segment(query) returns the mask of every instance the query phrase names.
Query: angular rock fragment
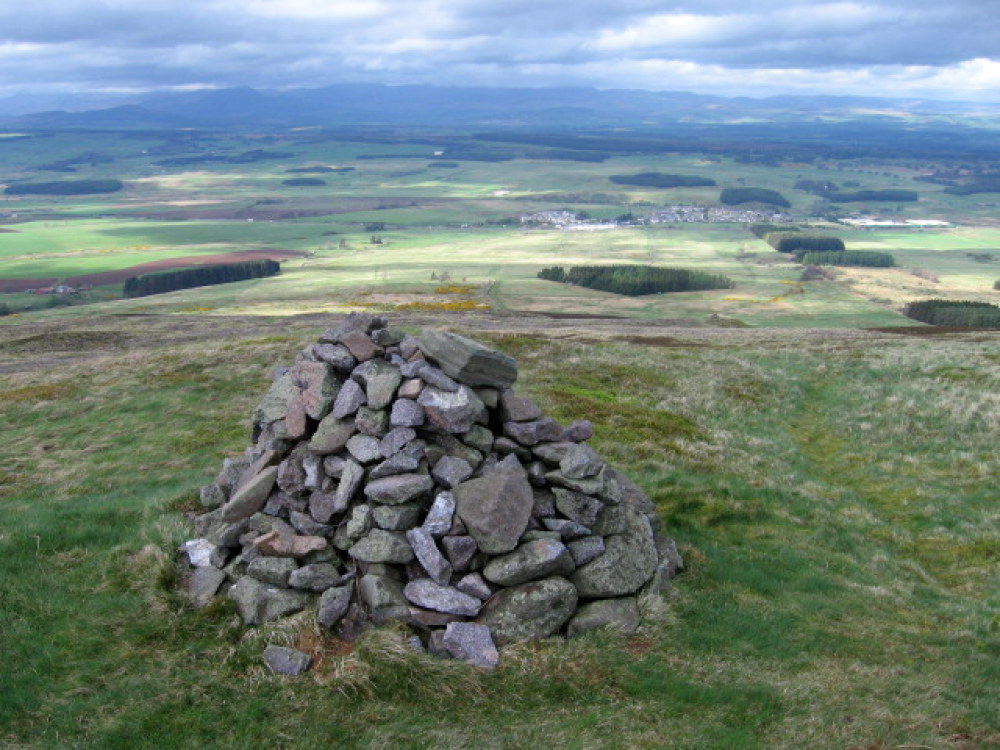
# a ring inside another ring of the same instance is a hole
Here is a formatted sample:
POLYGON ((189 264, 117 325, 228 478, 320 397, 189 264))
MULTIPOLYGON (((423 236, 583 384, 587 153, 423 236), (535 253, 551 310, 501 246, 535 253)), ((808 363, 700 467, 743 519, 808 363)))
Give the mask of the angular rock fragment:
POLYGON ((487 477, 469 480, 458 485, 454 490, 457 513, 482 551, 488 554, 500 554, 513 550, 526 528, 533 504, 532 490, 523 473, 514 472, 500 472, 487 477))
POLYGON ((454 588, 436 583, 430 579, 417 579, 407 584, 404 589, 404 596, 416 606, 445 613, 466 616, 475 616, 481 610, 482 602, 477 598, 461 592, 454 588))
POLYGON ((288 676, 299 676, 308 670, 312 663, 312 656, 306 653, 291 648, 270 644, 264 649, 263 659, 273 673, 288 676))
POLYGON ((456 622, 448 625, 445 630, 442 641, 444 648, 451 657, 467 662, 487 670, 494 670, 499 665, 499 653, 493 641, 490 629, 486 626, 474 623, 456 622))

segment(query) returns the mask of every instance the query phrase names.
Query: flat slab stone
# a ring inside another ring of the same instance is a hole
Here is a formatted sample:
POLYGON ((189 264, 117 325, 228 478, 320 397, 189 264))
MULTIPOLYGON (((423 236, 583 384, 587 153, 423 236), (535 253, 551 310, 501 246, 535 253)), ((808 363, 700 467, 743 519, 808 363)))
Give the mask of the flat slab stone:
POLYGON ((509 356, 488 348, 480 343, 456 334, 435 330, 425 330, 418 339, 418 347, 428 358, 434 360, 449 377, 471 386, 487 386, 506 388, 515 382, 518 374, 516 361, 509 356))
POLYGON ((455 622, 447 625, 443 638, 443 645, 448 654, 456 659, 468 662, 478 667, 488 670, 494 670, 499 664, 499 653, 493 640, 489 627, 475 623, 463 622, 455 622))
POLYGON ((367 484, 364 489, 365 496, 374 502, 386 504, 401 504, 418 498, 431 490, 434 485, 433 480, 430 476, 423 474, 399 474, 375 480, 367 484))
POLYGON ((407 540, 402 534, 375 528, 349 548, 348 554, 353 558, 363 562, 405 564, 414 561, 414 553, 407 540))
POLYGON ((513 550, 527 527, 533 504, 533 492, 523 472, 505 471, 485 477, 469 480, 458 485, 453 491, 455 497, 457 513, 482 551, 488 554, 501 554, 513 550))
POLYGON ((253 539, 253 545, 262 555, 269 556, 301 558, 313 553, 327 548, 328 542, 325 538, 316 536, 308 536, 285 533, 275 530, 253 539))
POLYGON ((631 636, 637 631, 639 623, 639 611, 635 597, 627 597, 611 599, 601 599, 582 605, 567 625, 567 633, 568 637, 574 637, 586 632, 603 628, 610 628, 631 636))
POLYGON ((306 653, 291 648, 270 644, 263 651, 263 659, 270 669, 276 674, 291 676, 299 676, 308 670, 312 663, 312 656, 306 653))
POLYGON ((546 637, 557 633, 575 612, 578 599, 577 591, 573 584, 561 577, 553 577, 501 590, 484 605, 476 622, 489 627, 497 645, 505 645, 514 642, 546 637))
POLYGON ((445 613, 466 616, 474 616, 479 613, 483 603, 477 598, 461 592, 454 588, 438 584, 428 578, 411 581, 405 586, 403 591, 404 595, 410 602, 419 607, 445 613))
POLYGON ((441 553, 432 537, 424 527, 412 528, 406 532, 406 537, 419 563, 434 582, 446 586, 452 574, 452 566, 441 553))
POLYGON ((483 569, 483 576, 488 580, 501 586, 512 586, 532 580, 554 576, 568 576, 575 568, 570 552, 561 541, 543 538, 523 544, 510 553, 492 558, 483 569))
POLYGON ((235 492, 230 499, 221 509, 219 516, 219 520, 226 523, 231 523, 248 517, 260 511, 274 487, 277 478, 278 466, 269 466, 235 492))
POLYGON ((310 595, 305 592, 273 587, 259 581, 250 576, 243 576, 230 588, 228 595, 236 604, 239 613, 245 625, 256 625, 290 615, 303 610, 309 601, 310 595))

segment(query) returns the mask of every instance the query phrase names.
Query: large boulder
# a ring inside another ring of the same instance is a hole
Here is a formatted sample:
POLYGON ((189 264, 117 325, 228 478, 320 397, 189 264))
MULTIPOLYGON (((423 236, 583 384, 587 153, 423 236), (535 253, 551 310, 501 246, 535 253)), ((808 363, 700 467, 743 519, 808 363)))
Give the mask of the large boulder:
POLYGON ((513 471, 502 471, 483 477, 466 481, 456 486, 453 491, 457 513, 482 552, 489 554, 501 554, 513 550, 527 527, 533 505, 533 491, 524 473, 513 471))
POLYGON ((419 347, 426 357, 436 362, 444 373, 461 383, 471 386, 488 386, 502 388, 510 387, 517 379, 517 365, 514 359, 472 340, 456 334, 435 330, 425 330, 418 340, 419 347))
POLYGON ((566 578, 552 577, 502 590, 485 604, 476 622, 489 626, 496 643, 500 646, 519 641, 546 637, 557 633, 575 612, 578 599, 577 589, 566 578))

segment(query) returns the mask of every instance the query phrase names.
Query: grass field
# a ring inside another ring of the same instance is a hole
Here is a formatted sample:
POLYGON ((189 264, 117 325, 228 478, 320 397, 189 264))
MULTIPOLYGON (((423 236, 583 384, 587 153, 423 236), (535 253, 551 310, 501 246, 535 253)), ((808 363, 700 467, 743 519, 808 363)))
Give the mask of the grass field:
MULTIPOLYGON (((596 423, 594 446, 648 489, 689 564, 664 603, 648 602, 639 634, 629 639, 597 633, 571 642, 553 640, 505 649, 502 668, 492 676, 409 652, 396 630, 378 632, 350 651, 316 631, 307 616, 275 626, 244 631, 228 605, 195 612, 173 591, 175 547, 190 535, 181 513, 228 455, 246 445, 249 413, 269 381, 269 372, 317 335, 329 317, 79 316, 80 307, 57 321, 0 328, 1 502, 6 520, 0 535, 0 618, 3 622, 0 746, 13 748, 288 747, 522 748, 538 745, 581 748, 1000 748, 1000 521, 996 514, 1000 372, 996 333, 920 337, 844 330, 750 330, 670 328, 658 323, 578 322, 469 314, 435 319, 493 343, 520 359, 520 388, 562 421, 585 415, 596 423), (258 657, 268 641, 298 644, 321 660, 306 679, 270 677, 258 657)), ((418 327, 436 318, 414 312, 397 320, 418 327)))

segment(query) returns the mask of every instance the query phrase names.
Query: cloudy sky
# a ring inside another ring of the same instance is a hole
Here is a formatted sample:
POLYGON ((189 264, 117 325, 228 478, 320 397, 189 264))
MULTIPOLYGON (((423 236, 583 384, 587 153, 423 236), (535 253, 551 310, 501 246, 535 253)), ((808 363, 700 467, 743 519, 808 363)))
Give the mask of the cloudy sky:
POLYGON ((343 82, 419 83, 520 86, 571 85, 765 96, 780 93, 864 94, 1000 102, 1000 0, 534 0, 0 0, 0 97, 20 92, 144 91, 244 85, 263 88, 313 87, 343 82))

